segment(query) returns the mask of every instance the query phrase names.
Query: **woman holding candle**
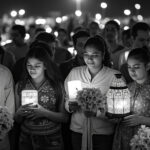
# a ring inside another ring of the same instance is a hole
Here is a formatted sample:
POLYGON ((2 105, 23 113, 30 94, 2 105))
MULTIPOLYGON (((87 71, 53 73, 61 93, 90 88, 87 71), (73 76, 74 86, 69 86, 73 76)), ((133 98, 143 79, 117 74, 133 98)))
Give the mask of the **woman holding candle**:
MULTIPOLYGON (((72 142, 73 150, 107 150, 111 150, 112 146, 113 137, 114 129, 114 124, 109 121, 104 115, 99 112, 101 111, 85 111, 81 110, 81 109, 75 99, 74 98, 74 102, 70 102, 70 98, 69 96, 65 103, 66 109, 68 112, 72 113, 71 123, 70 128, 72 132, 72 142), (90 127, 84 122, 88 119, 86 118, 90 118, 90 127), (90 140, 91 136, 93 138, 89 141, 86 141, 87 137, 87 135, 90 140)), ((105 41, 102 37, 98 36, 95 36, 88 39, 84 47, 85 51, 83 54, 83 57, 86 64, 86 66, 77 67, 71 70, 65 81, 65 88, 67 95, 70 95, 68 87, 68 82, 76 80, 78 80, 81 82, 82 88, 96 88, 100 89, 102 94, 105 95, 107 92, 111 83, 114 78, 114 74, 118 73, 118 71, 112 69, 108 67, 107 67, 110 63, 105 41)))
POLYGON ((64 92, 60 76, 59 78, 60 73, 58 72, 57 67, 51 58, 51 57, 46 48, 46 47, 37 44, 30 47, 29 51, 25 59, 25 64, 24 68, 25 72, 22 80, 17 84, 16 89, 16 101, 17 111, 15 117, 16 121, 21 124, 21 130, 19 142, 19 150, 32 150, 30 149, 39 150, 39 149, 46 150, 62 150, 63 146, 61 132, 61 123, 66 121, 68 117, 64 108, 64 92), (38 107, 34 105, 30 104, 25 105, 21 106, 21 90, 38 90, 38 107))
POLYGON ((150 64, 150 55, 148 49, 141 48, 137 48, 132 50, 129 54, 127 61, 129 74, 134 81, 134 82, 129 85, 129 89, 131 93, 132 98, 131 101, 131 110, 133 114, 126 117, 125 116, 122 122, 121 122, 116 131, 115 137, 114 139, 113 150, 129 150, 131 149, 130 144, 131 140, 135 134, 137 134, 138 129, 140 125, 145 125, 150 126, 150 80, 149 76, 150 64))

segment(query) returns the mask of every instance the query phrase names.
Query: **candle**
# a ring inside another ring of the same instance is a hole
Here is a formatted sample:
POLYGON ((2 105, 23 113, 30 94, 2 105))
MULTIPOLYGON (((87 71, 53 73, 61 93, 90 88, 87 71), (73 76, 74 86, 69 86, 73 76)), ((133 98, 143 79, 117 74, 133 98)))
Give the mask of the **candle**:
POLYGON ((81 81, 79 80, 72 80, 74 81, 69 81, 68 84, 68 89, 69 97, 69 101, 76 101, 77 92, 80 90, 82 90, 82 88, 81 81))
POLYGON ((32 103, 33 105, 37 105, 38 103, 38 91, 36 90, 23 90, 21 94, 21 104, 24 105, 32 103))

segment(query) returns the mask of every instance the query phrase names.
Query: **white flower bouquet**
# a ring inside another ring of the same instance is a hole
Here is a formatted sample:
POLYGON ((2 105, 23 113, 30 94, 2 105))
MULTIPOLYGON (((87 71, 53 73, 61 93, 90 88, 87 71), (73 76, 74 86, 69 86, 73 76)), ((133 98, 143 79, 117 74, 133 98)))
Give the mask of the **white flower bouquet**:
POLYGON ((7 108, 8 107, 4 107, 0 106, 0 139, 1 141, 12 127, 13 125, 13 120, 12 116, 9 112, 7 108))
POLYGON ((136 135, 135 134, 133 138, 132 138, 130 143, 131 147, 132 150, 150 150, 150 128, 145 126, 146 125, 141 125, 141 129, 140 127, 136 135))
POLYGON ((79 105, 80 107, 81 105, 82 110, 94 111, 99 109, 102 113, 103 112, 105 111, 106 103, 106 96, 102 95, 101 91, 99 89, 93 88, 83 88, 83 89, 77 92, 77 94, 76 98, 79 105))

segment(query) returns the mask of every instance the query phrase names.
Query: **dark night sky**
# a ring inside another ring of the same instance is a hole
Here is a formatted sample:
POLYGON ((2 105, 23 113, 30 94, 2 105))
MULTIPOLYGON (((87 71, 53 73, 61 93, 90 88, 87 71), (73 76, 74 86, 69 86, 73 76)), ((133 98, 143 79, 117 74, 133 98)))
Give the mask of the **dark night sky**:
MULTIPOLYGON (((3 0, 3 2, 1 2, 0 9, 0 16, 5 13, 9 13, 11 9, 17 9, 24 8, 27 12, 26 14, 27 16, 32 15, 48 16, 48 12, 53 11, 60 11, 62 15, 75 12, 76 6, 75 0, 3 0)), ((99 6, 100 2, 104 1, 108 3, 108 7, 105 14, 109 17, 113 16, 118 17, 116 16, 121 16, 123 15, 123 11, 126 7, 127 8, 134 10, 133 12, 135 15, 135 11, 134 4, 136 3, 140 3, 142 7, 142 8, 140 11, 140 13, 144 16, 150 16, 150 10, 149 12, 150 4, 150 0, 82 0, 81 7, 81 9, 85 12, 90 12, 93 14, 99 12, 101 12, 101 10, 99 6)))

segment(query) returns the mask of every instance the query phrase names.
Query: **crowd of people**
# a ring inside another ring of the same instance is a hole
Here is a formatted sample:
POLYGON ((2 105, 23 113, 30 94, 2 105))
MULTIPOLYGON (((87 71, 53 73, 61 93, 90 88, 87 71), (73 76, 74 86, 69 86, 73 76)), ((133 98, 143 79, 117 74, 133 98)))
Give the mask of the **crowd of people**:
POLYGON ((149 113, 150 105, 150 78, 149 74, 150 66, 150 26, 144 22, 138 22, 133 25, 128 30, 122 31, 120 25, 114 20, 109 20, 105 25, 104 29, 100 30, 98 23, 91 21, 87 28, 81 26, 74 29, 74 33, 70 39, 67 30, 62 28, 58 29, 58 34, 57 38, 53 33, 48 33, 43 29, 34 27, 34 31, 30 37, 29 41, 25 42, 25 38, 26 30, 24 25, 13 25, 10 31, 10 35, 12 42, 0 47, 0 106, 7 106, 14 120, 14 124, 11 130, 0 142, 0 150, 131 150, 130 141, 138 129, 141 124, 150 126, 150 117, 149 113), (131 107, 133 114, 125 117, 122 122, 118 124, 117 120, 110 119, 105 114, 93 111, 83 111, 77 102, 69 103, 68 81, 80 80, 83 88, 99 88, 104 96, 107 93, 116 73, 122 73, 131 94, 131 107), (22 90, 34 90, 38 91, 38 106, 30 104, 22 105, 22 90), (90 121, 92 127, 87 130, 85 120, 87 118, 91 118, 90 121), (89 144, 84 138, 86 134, 92 136, 89 144), (73 46, 73 53, 67 50, 71 46, 73 46))

